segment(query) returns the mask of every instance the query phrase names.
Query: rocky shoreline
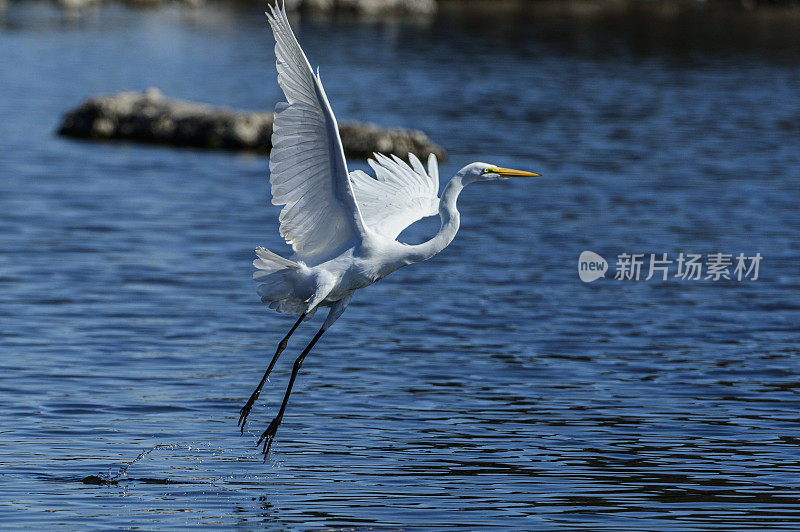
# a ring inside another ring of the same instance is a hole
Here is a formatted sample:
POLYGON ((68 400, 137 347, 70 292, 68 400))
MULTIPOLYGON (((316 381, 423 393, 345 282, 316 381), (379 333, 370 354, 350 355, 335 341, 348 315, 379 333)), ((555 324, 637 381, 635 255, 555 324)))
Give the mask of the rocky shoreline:
MULTIPOLYGON (((273 112, 248 112, 167 98, 157 89, 151 88, 144 92, 126 92, 90 98, 66 113, 58 130, 58 135, 95 140, 123 140, 154 144, 212 149, 254 151, 269 151, 273 120, 273 112)), ((384 128, 373 124, 356 122, 340 122, 339 128, 345 153, 348 157, 361 158, 371 156, 373 152, 394 153, 404 157, 410 152, 422 158, 433 152, 441 160, 446 158, 445 150, 431 141, 423 131, 398 128, 384 128)))
MULTIPOLYGON (((685 11, 721 8, 746 11, 767 10, 782 10, 797 11, 800 6, 800 0, 666 0, 662 1, 642 0, 284 0, 288 10, 322 14, 338 12, 355 14, 367 17, 430 17, 441 11, 468 13, 555 13, 581 16, 620 12, 631 9, 651 11, 655 14, 666 12, 685 11)), ((225 0, 115 0, 132 5, 149 6, 171 3, 176 3, 198 8, 218 4, 225 0)), ((53 0, 68 10, 79 10, 114 0, 53 0)), ((263 7, 275 0, 236 0, 232 3, 256 5, 263 7)), ((0 0, 1 9, 7 0, 0 0)))

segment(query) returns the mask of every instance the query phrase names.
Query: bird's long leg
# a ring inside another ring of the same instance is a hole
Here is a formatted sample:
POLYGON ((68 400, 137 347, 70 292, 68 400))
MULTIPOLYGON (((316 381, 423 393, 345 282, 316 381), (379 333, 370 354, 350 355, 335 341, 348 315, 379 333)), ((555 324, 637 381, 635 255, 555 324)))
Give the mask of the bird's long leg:
POLYGON ((323 334, 342 314, 351 300, 351 294, 349 294, 333 304, 322 326, 294 363, 292 373, 279 411, 268 427, 261 435, 256 445, 261 445, 263 441, 262 451, 263 451, 265 461, 278 428, 281 422, 292 390, 293 384, 305 358, 323 334))
POLYGON ((257 446, 263 444, 262 450, 265 461, 278 428, 281 422, 292 390, 293 384, 305 358, 316 343, 326 330, 327 328, 324 324, 303 351, 299 357, 295 360, 289 382, 279 411, 268 427, 261 435, 256 444, 257 446))
POLYGON ((289 339, 306 316, 306 312, 303 312, 299 318, 279 344, 273 357, 260 382, 246 403, 240 410, 240 417, 238 423, 242 435, 244 430, 247 418, 255 402, 258 398, 266 381, 277 361, 280 355, 286 347, 289 339))

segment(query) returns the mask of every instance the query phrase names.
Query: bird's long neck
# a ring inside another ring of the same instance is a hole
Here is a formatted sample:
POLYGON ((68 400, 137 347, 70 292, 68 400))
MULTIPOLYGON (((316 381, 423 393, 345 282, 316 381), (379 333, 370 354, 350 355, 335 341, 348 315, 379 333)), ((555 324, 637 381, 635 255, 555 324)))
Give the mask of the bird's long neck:
POLYGON ((411 252, 410 257, 411 262, 418 262, 426 260, 442 251, 454 238, 460 226, 460 216, 456 205, 458 196, 464 187, 463 177, 459 172, 447 184, 441 196, 439 210, 441 226, 436 235, 424 243, 409 246, 411 252))

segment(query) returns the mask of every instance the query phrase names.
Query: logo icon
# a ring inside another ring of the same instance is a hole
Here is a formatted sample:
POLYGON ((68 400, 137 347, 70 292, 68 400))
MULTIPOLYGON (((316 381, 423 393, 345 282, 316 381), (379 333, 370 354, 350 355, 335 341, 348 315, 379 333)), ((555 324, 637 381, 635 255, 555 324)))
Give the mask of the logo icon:
POLYGON ((603 257, 591 251, 582 251, 579 257, 578 266, 578 271, 581 281, 588 283, 592 282, 604 276, 608 268, 608 263, 603 257))

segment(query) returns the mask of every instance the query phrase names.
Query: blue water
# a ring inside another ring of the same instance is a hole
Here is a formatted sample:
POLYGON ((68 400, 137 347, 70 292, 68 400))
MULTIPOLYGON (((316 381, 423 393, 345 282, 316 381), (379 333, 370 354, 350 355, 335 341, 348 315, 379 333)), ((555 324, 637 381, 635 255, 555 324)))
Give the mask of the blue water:
MULTIPOLYGON (((238 413, 292 319, 266 310, 255 295, 250 263, 257 244, 286 252, 276 231, 277 208, 267 205, 267 160, 262 156, 68 140, 53 135, 63 112, 89 95, 158 85, 167 95, 250 109, 270 108, 279 97, 269 36, 259 9, 97 8, 72 18, 45 2, 10 3, 0 27, 0 511, 1 527, 179 529, 198 525, 285 530, 389 530, 431 528, 733 530, 800 529, 800 316, 798 268, 800 177, 800 54, 790 46, 700 44, 625 35, 596 26, 584 29, 520 20, 506 32, 496 24, 441 18, 430 24, 303 20, 297 32, 313 63, 317 63, 338 117, 424 129, 449 151, 445 177, 474 159, 541 172, 545 178, 471 185, 460 197, 463 227, 453 244, 433 260, 403 269, 355 296, 349 309, 306 360, 269 460, 264 464, 253 444, 279 405, 293 358, 317 327, 309 323, 296 334, 257 404, 243 438, 236 429, 238 413), (668 253, 673 260, 681 253, 763 255, 757 281, 613 280, 619 253, 668 253), (595 251, 612 263, 606 278, 587 284, 578 279, 577 258, 583 250, 595 251), (89 474, 114 479, 107 485, 84 484, 89 474)), ((411 229, 406 237, 418 241, 435 231, 435 220, 411 229)))

